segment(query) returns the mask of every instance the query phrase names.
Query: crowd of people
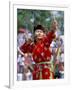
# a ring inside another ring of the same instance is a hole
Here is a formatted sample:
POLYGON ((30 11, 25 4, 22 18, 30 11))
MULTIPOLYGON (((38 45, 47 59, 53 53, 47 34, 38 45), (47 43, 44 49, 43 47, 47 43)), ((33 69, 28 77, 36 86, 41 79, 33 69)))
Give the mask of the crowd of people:
POLYGON ((34 35, 28 30, 23 27, 20 27, 18 31, 17 40, 17 79, 18 81, 27 80, 38 80, 43 79, 41 80, 46 79, 60 79, 64 78, 64 35, 61 34, 61 32, 58 27, 58 22, 55 20, 53 20, 52 23, 50 30, 47 32, 45 32, 45 27, 44 27, 41 25, 40 24, 34 27, 34 35))

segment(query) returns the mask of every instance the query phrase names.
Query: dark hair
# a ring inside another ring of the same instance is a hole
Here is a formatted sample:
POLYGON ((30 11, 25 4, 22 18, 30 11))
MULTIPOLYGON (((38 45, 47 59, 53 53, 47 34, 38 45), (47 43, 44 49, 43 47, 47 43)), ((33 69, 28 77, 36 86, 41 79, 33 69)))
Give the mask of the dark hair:
POLYGON ((34 26, 34 32, 38 29, 43 30, 41 31, 45 32, 45 28, 41 25, 36 25, 38 26, 34 26))

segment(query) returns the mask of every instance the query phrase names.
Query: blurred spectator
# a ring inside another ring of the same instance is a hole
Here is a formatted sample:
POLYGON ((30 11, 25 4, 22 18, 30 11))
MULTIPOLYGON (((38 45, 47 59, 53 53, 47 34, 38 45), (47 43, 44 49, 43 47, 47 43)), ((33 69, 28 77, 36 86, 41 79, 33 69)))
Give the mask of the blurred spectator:
POLYGON ((26 59, 19 54, 18 56, 17 63, 17 79, 19 80, 23 80, 23 76, 24 68, 24 60, 26 59))
POLYGON ((52 55, 54 66, 54 78, 64 78, 64 43, 63 36, 62 36, 60 31, 58 27, 59 26, 56 27, 57 29, 55 33, 56 36, 55 40, 53 40, 50 46, 52 50, 52 55))
POLYGON ((25 33, 26 29, 25 31, 24 27, 20 27, 18 32, 17 39, 17 46, 19 47, 25 43, 25 33))
POLYGON ((55 78, 63 78, 64 76, 64 50, 63 52, 64 49, 63 44, 63 40, 59 37, 56 41, 56 45, 57 49, 56 52, 55 65, 55 78), (58 76, 57 77, 57 75, 58 75, 58 76))

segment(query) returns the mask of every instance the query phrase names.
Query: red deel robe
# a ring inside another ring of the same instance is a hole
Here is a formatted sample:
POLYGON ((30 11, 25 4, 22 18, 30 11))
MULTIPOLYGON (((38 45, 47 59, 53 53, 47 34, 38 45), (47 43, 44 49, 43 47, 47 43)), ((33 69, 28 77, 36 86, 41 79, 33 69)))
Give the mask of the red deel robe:
POLYGON ((20 50, 24 53, 28 53, 28 52, 32 53, 33 57, 33 59, 35 62, 36 63, 34 67, 33 75, 33 79, 35 80, 44 79, 48 79, 53 78, 53 72, 50 71, 51 65, 47 63, 49 63, 51 59, 51 52, 49 48, 52 41, 55 37, 54 32, 52 31, 48 33, 46 37, 45 37, 41 40, 40 41, 35 43, 36 44, 26 44, 26 43, 20 47, 20 50))

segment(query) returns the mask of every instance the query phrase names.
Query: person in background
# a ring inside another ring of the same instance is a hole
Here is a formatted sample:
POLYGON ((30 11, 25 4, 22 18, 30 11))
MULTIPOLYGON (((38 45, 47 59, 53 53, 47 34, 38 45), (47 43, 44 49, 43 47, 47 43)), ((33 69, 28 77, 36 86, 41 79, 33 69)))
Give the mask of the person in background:
POLYGON ((60 37, 60 43, 61 41, 60 45, 61 43, 60 48, 61 51, 60 54, 59 67, 59 71, 61 75, 61 78, 64 78, 64 45, 63 38, 60 37))
POLYGON ((63 44, 63 40, 61 38, 61 33, 58 26, 59 26, 57 21, 55 19, 55 21, 57 24, 57 28, 55 29, 57 29, 55 33, 56 37, 52 42, 50 46, 52 50, 52 55, 53 53, 52 58, 53 62, 54 66, 53 64, 54 72, 54 78, 62 78, 62 77, 64 74, 63 75, 64 71, 63 73, 64 68, 64 64, 65 63, 61 62, 63 58, 64 61, 63 56, 65 55, 63 55, 65 53, 62 53, 62 55, 61 54, 62 51, 64 52, 63 44), (62 57, 62 58, 61 59, 61 57, 62 57), (63 64, 62 65, 62 63, 63 63, 63 64), (61 75, 61 73, 62 73, 62 74, 61 75), (62 49, 62 50, 61 50, 61 49, 62 49))
POLYGON ((31 55, 30 55, 27 53, 25 53, 24 58, 25 56, 24 66, 24 70, 23 74, 24 80, 32 80, 33 79, 32 72, 33 67, 32 66, 32 60, 31 55))
MULTIPOLYGON (((18 56, 17 59, 18 57, 17 62, 17 68, 18 80, 27 80, 25 79, 29 80, 33 79, 32 78, 31 72, 29 66, 28 68, 28 63, 30 66, 31 62, 31 58, 28 57, 30 57, 27 52, 27 56, 26 54, 24 55, 23 55, 18 52, 17 51, 18 56)), ((31 39, 32 34, 26 29, 22 26, 23 27, 20 27, 18 31, 17 44, 17 48, 21 47, 26 41, 28 43, 31 42, 32 38, 31 39)))
POLYGON ((26 29, 22 26, 21 26, 18 31, 17 40, 17 45, 18 47, 22 46, 25 42, 25 35, 26 29))
POLYGON ((55 71, 54 77, 57 78, 63 78, 64 72, 64 50, 63 43, 61 42, 63 42, 60 37, 59 37, 56 42, 56 47, 54 57, 55 55, 54 61, 54 65, 55 69, 54 73, 55 71))

